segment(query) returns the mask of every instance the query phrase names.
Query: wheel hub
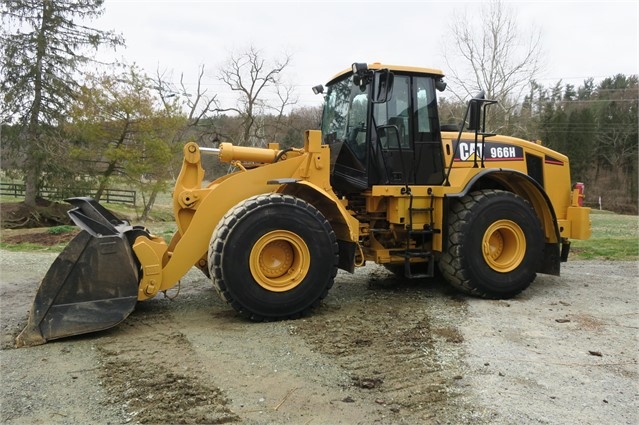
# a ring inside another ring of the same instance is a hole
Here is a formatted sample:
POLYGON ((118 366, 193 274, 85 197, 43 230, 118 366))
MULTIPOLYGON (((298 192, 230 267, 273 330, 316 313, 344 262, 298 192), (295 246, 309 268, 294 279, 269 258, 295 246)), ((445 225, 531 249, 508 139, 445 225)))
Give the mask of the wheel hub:
POLYGON ((259 255, 259 267, 266 277, 273 278, 281 276, 290 269, 293 263, 294 255, 291 244, 283 240, 277 240, 268 243, 263 249, 261 255, 259 255))
POLYGON ((511 271, 518 267, 524 259, 526 251, 526 241, 524 233, 520 226, 511 220, 498 220, 491 225, 484 234, 482 242, 482 248, 483 256, 488 265, 494 270, 501 273, 506 273, 511 271))
POLYGON ((265 289, 275 292, 282 292, 290 290, 296 287, 303 281, 307 274, 310 266, 310 252, 304 240, 294 233, 286 230, 276 230, 263 235, 253 246, 250 256, 250 268, 252 276, 259 285, 265 289))

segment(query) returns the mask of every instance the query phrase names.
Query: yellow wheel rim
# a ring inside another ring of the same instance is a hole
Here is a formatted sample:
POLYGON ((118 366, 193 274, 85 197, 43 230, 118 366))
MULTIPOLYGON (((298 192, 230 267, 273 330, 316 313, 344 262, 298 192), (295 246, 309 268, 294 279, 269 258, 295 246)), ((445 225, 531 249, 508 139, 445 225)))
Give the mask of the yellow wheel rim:
POLYGON ((514 222, 509 220, 498 220, 489 227, 484 234, 482 242, 482 246, 483 256, 488 265, 494 270, 498 272, 505 273, 512 271, 520 265, 525 257, 526 249, 526 241, 525 236, 520 226, 514 222))
POLYGON ((258 284, 267 290, 275 292, 282 292, 290 290, 298 286, 308 274, 310 263, 310 254, 307 244, 295 233, 284 230, 276 230, 263 235, 254 245, 250 254, 250 270, 253 277, 258 284))

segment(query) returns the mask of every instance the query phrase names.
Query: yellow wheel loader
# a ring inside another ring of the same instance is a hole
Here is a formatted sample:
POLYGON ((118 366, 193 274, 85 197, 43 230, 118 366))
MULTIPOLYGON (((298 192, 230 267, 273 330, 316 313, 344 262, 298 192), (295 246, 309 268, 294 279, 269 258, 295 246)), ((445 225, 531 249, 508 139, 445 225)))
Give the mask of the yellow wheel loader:
POLYGON ((185 144, 183 164, 172 195, 177 230, 169 244, 146 229, 119 219, 90 198, 73 198, 69 215, 83 231, 69 244, 49 269, 35 297, 27 326, 17 338, 17 346, 40 344, 53 339, 110 328, 125 319, 139 303, 173 287, 193 265, 210 277, 216 290, 240 315, 256 321, 297 318, 317 306, 332 287, 338 268, 349 272, 371 260, 406 278, 425 279, 439 271, 455 288, 488 299, 513 297, 528 287, 538 273, 559 275, 561 262, 567 260, 571 239, 587 239, 590 234, 589 208, 583 207, 584 188, 582 183, 571 184, 568 158, 538 143, 486 132, 486 110, 495 102, 480 95, 470 101, 459 129, 439 124, 436 92, 445 89, 442 71, 415 67, 357 63, 312 91, 325 95, 321 130, 306 131, 303 147, 282 149, 275 143, 265 148, 241 147, 222 142, 218 148, 203 148, 194 143, 185 144), (202 155, 217 155, 222 162, 233 164, 235 171, 203 186, 202 155))

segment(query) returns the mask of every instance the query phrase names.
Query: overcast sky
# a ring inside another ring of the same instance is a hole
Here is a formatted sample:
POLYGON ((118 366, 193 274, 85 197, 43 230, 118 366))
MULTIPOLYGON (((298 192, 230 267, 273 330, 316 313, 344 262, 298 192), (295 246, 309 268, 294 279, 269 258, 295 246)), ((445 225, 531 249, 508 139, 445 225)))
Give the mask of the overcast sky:
MULTIPOLYGON (((327 82, 335 73, 349 67, 354 62, 377 62, 428 67, 447 71, 442 51, 451 32, 450 24, 456 15, 465 11, 469 17, 478 16, 482 2, 428 1, 331 1, 315 2, 302 0, 282 2, 265 1, 163 0, 105 0, 105 14, 90 25, 122 33, 126 40, 126 49, 119 48, 114 56, 136 63, 153 75, 157 69, 173 72, 176 80, 183 71, 187 82, 195 82, 199 66, 205 64, 207 72, 205 82, 212 91, 223 91, 215 77, 218 69, 232 52, 244 51, 251 45, 263 52, 266 58, 282 57, 286 52, 292 56, 292 62, 286 73, 286 79, 296 87, 300 105, 318 105, 322 98, 313 95, 310 88, 314 85, 327 82)), ((507 1, 520 25, 522 35, 530 34, 534 27, 540 31, 546 67, 538 79, 543 85, 553 85, 560 79, 578 86, 589 76, 597 80, 620 73, 628 75, 639 73, 639 2, 635 1, 539 1, 535 2, 507 1)))

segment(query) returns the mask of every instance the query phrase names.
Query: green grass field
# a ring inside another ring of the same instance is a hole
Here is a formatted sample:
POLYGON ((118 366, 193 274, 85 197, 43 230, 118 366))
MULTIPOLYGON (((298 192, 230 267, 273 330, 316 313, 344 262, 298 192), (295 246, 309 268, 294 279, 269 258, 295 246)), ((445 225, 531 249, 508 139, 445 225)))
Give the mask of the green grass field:
POLYGON ((577 240, 572 241, 571 258, 584 260, 593 259, 602 259, 632 261, 637 261, 639 258, 639 217, 635 216, 614 214, 610 212, 593 210, 591 214, 592 230, 592 234, 590 239, 585 241, 577 240))
MULTIPOLYGON (((592 237, 587 241, 573 240, 572 243, 570 259, 580 260, 599 259, 627 261, 639 261, 639 216, 621 215, 606 211, 593 210, 591 214, 592 230, 592 237)), ((177 228, 172 219, 172 212, 170 206, 170 196, 165 198, 159 199, 152 214, 152 219, 146 224, 150 231, 163 237, 168 242, 177 228)), ((51 247, 46 247, 30 244, 11 245, 0 242, 0 247, 4 249, 31 251, 37 250, 52 251, 60 251, 65 245, 58 245, 51 247)), ((135 208, 114 204, 107 204, 115 213, 126 217, 133 222, 139 213, 135 208)), ((15 202, 15 198, 8 199, 2 198, 0 202, 15 202)), ((53 231, 63 231, 67 230, 64 225, 61 229, 53 229, 53 231)))

